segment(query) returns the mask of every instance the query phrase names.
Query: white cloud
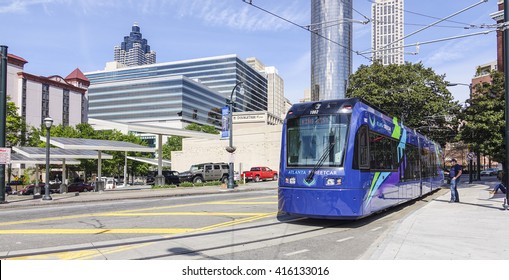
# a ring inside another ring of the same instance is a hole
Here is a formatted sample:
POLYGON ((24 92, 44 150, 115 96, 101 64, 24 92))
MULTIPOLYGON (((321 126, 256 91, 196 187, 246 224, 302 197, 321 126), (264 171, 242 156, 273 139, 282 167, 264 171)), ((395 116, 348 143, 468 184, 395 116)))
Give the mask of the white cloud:
MULTIPOLYGON (((13 0, 5 2, 7 4, 0 4, 0 13, 25 13, 29 12, 30 8, 34 6, 34 11, 42 8, 47 14, 51 14, 58 9, 62 5, 71 6, 74 11, 87 15, 88 14, 100 13, 107 8, 118 7, 128 7, 136 10, 144 14, 165 15, 197 19, 209 25, 222 26, 233 29, 251 31, 273 31, 284 30, 292 27, 292 25, 276 17, 261 11, 239 0, 218 1, 214 0, 141 0, 137 1, 113 0, 106 1, 102 0, 13 0)), ((271 3, 264 8, 280 16, 293 21, 300 22, 299 24, 306 25, 309 20, 309 11, 307 2, 297 1, 292 1, 289 3, 271 3), (303 3, 307 6, 303 9, 303 3)))
MULTIPOLYGON (((472 38, 466 39, 459 39, 448 43, 442 46, 435 51, 431 51, 431 52, 428 56, 424 58, 425 63, 434 65, 439 64, 444 64, 461 59, 468 55, 476 47, 476 39, 472 38)), ((431 44, 427 45, 421 46, 421 48, 426 48, 429 50, 434 50, 436 47, 431 44)))
MULTIPOLYGON (((181 17, 193 17, 204 21, 205 23, 217 26, 224 26, 229 28, 250 31, 258 31, 281 30, 291 28, 291 24, 276 17, 263 12, 247 4, 243 3, 239 0, 238 2, 226 1, 221 2, 212 0, 194 0, 190 1, 175 1, 169 2, 179 11, 178 15, 181 17)), ((293 2, 288 5, 272 5, 270 8, 271 12, 289 20, 298 21, 308 20, 309 16, 299 3, 293 2)))
POLYGON ((4 13, 5 14, 9 13, 16 14, 24 14, 28 13, 32 10, 38 12, 41 8, 46 14, 51 15, 57 11, 62 5, 71 6, 76 11, 85 14, 90 14, 99 11, 106 6, 112 6, 125 4, 125 1, 111 1, 89 0, 11 0, 4 4, 0 4, 0 14, 4 13))
POLYGON ((7 13, 22 13, 26 12, 26 4, 22 1, 15 1, 5 6, 4 5, 0 6, 0 14, 7 13))
POLYGON ((9 13, 18 14, 23 14, 28 12, 29 7, 36 5, 45 4, 55 2, 52 0, 14 0, 10 1, 4 1, 7 3, 1 3, 0 6, 0 14, 5 14, 9 13))

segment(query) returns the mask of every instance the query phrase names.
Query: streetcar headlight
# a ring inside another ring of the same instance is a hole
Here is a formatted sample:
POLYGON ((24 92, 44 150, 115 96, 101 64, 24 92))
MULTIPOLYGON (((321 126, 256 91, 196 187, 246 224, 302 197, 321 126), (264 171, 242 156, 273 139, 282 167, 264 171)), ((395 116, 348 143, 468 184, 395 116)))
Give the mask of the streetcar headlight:
POLYGON ((294 185, 295 183, 296 185, 296 178, 294 177, 286 177, 285 179, 285 183, 294 185))
POLYGON ((325 185, 328 186, 338 186, 342 185, 342 178, 326 178, 325 181, 325 185))

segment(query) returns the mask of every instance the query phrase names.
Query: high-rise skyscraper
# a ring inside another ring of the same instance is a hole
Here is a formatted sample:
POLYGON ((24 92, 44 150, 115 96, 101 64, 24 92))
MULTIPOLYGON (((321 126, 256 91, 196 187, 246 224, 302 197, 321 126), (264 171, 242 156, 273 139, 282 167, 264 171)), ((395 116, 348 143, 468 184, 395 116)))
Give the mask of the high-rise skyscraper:
POLYGON ((312 32, 311 39, 311 100, 318 100, 344 98, 345 96, 349 76, 352 71, 352 4, 352 0, 311 0, 311 24, 310 28, 312 32))
POLYGON ((276 116, 284 119, 285 115, 287 111, 285 107, 284 86, 284 81, 282 77, 278 74, 278 70, 272 66, 267 67, 258 59, 254 57, 246 58, 246 62, 254 69, 264 75, 267 79, 267 111, 272 114, 276 116))
POLYGON ((404 64, 404 40, 402 39, 404 35, 404 0, 376 0, 372 5, 372 16, 373 20, 372 25, 372 41, 373 61, 377 60, 384 65, 393 64, 404 64))
POLYGON ((153 51, 151 51, 146 39, 143 39, 140 31, 140 27, 135 22, 129 36, 125 36, 123 41, 120 46, 114 46, 114 61, 121 63, 126 66, 136 66, 156 63, 156 53, 153 51))

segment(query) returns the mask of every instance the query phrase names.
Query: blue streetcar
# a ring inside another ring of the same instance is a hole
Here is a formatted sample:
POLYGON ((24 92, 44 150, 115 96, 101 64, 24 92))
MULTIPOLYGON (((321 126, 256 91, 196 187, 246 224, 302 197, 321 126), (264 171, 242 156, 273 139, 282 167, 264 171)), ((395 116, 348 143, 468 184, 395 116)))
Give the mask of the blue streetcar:
POLYGON ((406 127, 395 118, 391 118, 361 99, 328 100, 296 104, 288 112, 283 126, 278 201, 279 217, 290 215, 319 218, 342 219, 358 219, 382 210, 420 197, 441 186, 444 178, 441 146, 412 129, 406 127))

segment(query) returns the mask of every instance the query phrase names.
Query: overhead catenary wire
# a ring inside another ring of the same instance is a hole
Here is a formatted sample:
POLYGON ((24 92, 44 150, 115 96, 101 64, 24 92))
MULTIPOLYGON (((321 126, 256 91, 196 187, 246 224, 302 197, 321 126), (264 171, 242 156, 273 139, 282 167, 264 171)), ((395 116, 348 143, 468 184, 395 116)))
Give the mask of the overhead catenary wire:
POLYGON ((252 6, 264 12, 280 19, 288 23, 298 27, 312 33, 321 38, 339 46, 351 52, 361 56, 368 60, 369 61, 371 61, 371 58, 362 54, 361 54, 357 51, 354 50, 347 46, 345 46, 335 41, 320 34, 316 31, 312 30, 306 26, 301 25, 283 17, 278 15, 263 8, 252 3, 254 1, 252 0, 242 0, 243 2, 252 6))
MULTIPOLYGON (((436 25, 432 27, 443 28, 463 29, 472 29, 477 28, 475 29, 480 29, 497 28, 497 24, 493 24, 487 25, 488 24, 483 24, 478 26, 472 27, 457 26, 447 25, 436 25)), ((406 23, 407 22, 403 23, 403 25, 408 26, 427 26, 427 24, 417 23, 406 23)), ((372 22, 375 22, 381 24, 388 24, 393 23, 381 20, 372 20, 372 22)), ((470 25, 473 26, 475 25, 470 25)))
MULTIPOLYGON (((433 16, 427 15, 421 13, 415 12, 400 8, 395 6, 394 8, 395 10, 399 10, 408 13, 413 14, 424 17, 435 19, 441 19, 441 18, 433 16)), ((468 23, 461 22, 452 20, 444 20, 447 22, 454 23, 462 25, 465 25, 461 28, 463 28, 473 27, 477 25, 475 25, 468 23)), ((369 2, 373 3, 377 3, 373 0, 369 1, 369 2)))
MULTIPOLYGON (((435 43, 450 40, 479 35, 487 34, 501 29, 501 27, 496 25, 486 25, 484 24, 480 26, 448 20, 457 15, 488 1, 489 0, 482 0, 448 16, 423 27, 422 28, 396 40, 386 45, 379 49, 375 50, 356 51, 320 34, 316 31, 317 29, 312 29, 312 26, 335 22, 337 23, 323 27, 328 28, 342 23, 347 20, 366 24, 373 21, 361 13, 354 9, 353 10, 365 18, 367 21, 362 21, 347 19, 325 22, 307 25, 301 25, 267 10, 257 5, 253 4, 253 0, 242 0, 243 2, 284 21, 314 34, 319 37, 346 49, 347 50, 368 60, 368 61, 372 61, 372 57, 369 57, 364 54, 380 52, 384 51, 404 48, 414 46, 418 47, 421 45, 435 43), (497 28, 492 30, 456 36, 411 44, 409 45, 390 48, 389 47, 402 40, 414 35, 431 27, 443 27, 436 24, 444 21, 456 23, 464 25, 463 29, 476 28, 497 28)), ((425 15, 413 12, 410 12, 418 15, 425 16, 425 15)), ((439 19, 431 16, 427 16, 427 17, 439 19)), ((414 55, 418 53, 410 53, 414 55)), ((402 10, 408 12, 410 11, 402 10)))
POLYGON ((479 5, 487 2, 489 0, 482 0, 478 2, 465 8, 446 17, 432 23, 407 35, 393 41, 384 46, 377 50, 378 51, 384 50, 388 48, 396 43, 416 34, 429 28, 437 24, 455 16, 479 5))
POLYGON ((379 52, 391 50, 403 48, 417 46, 434 43, 457 39, 474 36, 481 35, 486 35, 492 32, 496 32, 498 30, 488 30, 480 32, 472 33, 461 35, 450 37, 432 40, 423 42, 419 42, 402 46, 395 47, 370 51, 362 52, 362 54, 379 52))

